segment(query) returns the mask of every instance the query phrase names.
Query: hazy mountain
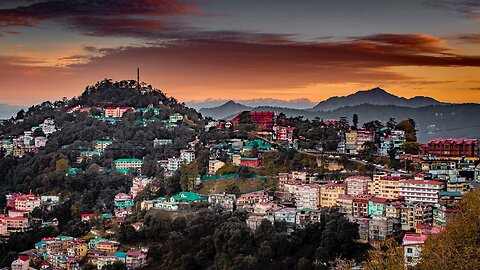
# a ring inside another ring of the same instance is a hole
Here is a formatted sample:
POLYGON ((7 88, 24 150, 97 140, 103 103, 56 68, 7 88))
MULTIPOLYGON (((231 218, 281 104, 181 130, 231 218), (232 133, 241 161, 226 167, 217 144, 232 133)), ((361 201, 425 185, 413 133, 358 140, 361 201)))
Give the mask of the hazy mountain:
POLYGON ((18 111, 19 111, 24 108, 20 106, 14 106, 6 104, 0 104, 0 119, 8 119, 16 115, 18 111))
MULTIPOLYGON (((285 107, 299 109, 304 109, 311 108, 317 104, 317 102, 314 102, 306 98, 302 98, 290 100, 284 100, 269 98, 261 98, 259 99, 237 100, 231 100, 236 103, 244 105, 249 107, 266 106, 285 107)), ((199 110, 203 108, 212 108, 220 106, 230 100, 218 99, 207 99, 203 101, 196 101, 186 102, 186 105, 192 108, 199 110)))
POLYGON ((246 106, 235 102, 231 100, 218 107, 210 108, 203 108, 198 111, 205 117, 211 117, 215 119, 222 119, 227 117, 231 115, 237 114, 243 111, 253 109, 252 107, 246 106))
POLYGON ((319 103, 310 110, 315 111, 329 111, 348 106, 352 106, 364 104, 381 105, 391 105, 416 108, 433 105, 439 105, 446 104, 429 97, 417 96, 409 99, 401 97, 399 97, 389 93, 383 89, 377 87, 369 90, 359 91, 350 95, 341 97, 335 96, 319 103))

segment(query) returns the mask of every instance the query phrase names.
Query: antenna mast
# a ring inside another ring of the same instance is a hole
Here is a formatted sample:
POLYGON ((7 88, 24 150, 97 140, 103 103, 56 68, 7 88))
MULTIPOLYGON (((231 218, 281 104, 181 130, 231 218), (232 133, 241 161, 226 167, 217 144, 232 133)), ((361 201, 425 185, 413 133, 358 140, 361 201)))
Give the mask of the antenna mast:
POLYGON ((140 89, 140 70, 138 66, 137 69, 137 88, 140 89))

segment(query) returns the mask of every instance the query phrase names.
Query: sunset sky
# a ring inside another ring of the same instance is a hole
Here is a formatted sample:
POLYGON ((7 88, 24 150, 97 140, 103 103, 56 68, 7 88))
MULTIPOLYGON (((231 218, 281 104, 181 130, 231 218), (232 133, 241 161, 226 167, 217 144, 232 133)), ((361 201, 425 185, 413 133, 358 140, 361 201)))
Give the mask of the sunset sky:
POLYGON ((25 105, 79 95, 86 86, 104 78, 118 80, 135 78, 137 65, 141 68, 142 80, 181 100, 274 98, 283 99, 307 98, 313 101, 319 101, 335 95, 346 95, 361 89, 367 89, 379 86, 396 95, 407 97, 422 95, 449 102, 480 102, 480 0, 420 0, 416 1, 354 0, 317 1, 251 0, 228 1, 224 0, 183 1, 165 0, 27 0, 21 1, 1 0, 0 5, 0 104, 25 105))

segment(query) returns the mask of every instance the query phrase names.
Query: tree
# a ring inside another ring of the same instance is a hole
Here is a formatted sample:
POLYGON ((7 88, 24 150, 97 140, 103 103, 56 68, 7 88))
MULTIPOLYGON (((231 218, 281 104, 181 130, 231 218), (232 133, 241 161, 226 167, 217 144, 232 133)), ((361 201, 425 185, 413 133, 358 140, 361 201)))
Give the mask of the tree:
POLYGON ((375 249, 368 252, 368 257, 367 261, 363 264, 364 268, 362 269, 371 270, 403 270, 403 254, 402 250, 394 238, 389 238, 383 243, 379 249, 375 249))
POLYGON ((395 122, 395 118, 390 118, 387 123, 386 126, 390 131, 395 129, 397 125, 396 120, 395 122))
POLYGON ((463 200, 458 203, 457 214, 448 219, 445 230, 437 234, 428 237, 422 250, 421 259, 418 265, 418 269, 422 270, 431 269, 480 269, 480 198, 480 190, 477 189, 468 193, 463 200))
POLYGON ((59 172, 66 173, 69 169, 69 161, 63 157, 56 162, 56 166, 55 167, 57 172, 59 172))
POLYGON ((234 194, 238 196, 240 192, 240 188, 235 183, 232 183, 228 184, 225 188, 225 192, 229 194, 234 194))
POLYGON ((353 117, 352 121, 353 123, 352 129, 356 130, 358 127, 358 123, 359 119, 357 114, 354 114, 353 117))
POLYGON ((408 141, 404 143, 403 142, 402 147, 403 149, 406 154, 418 154, 419 150, 419 144, 415 142, 408 141))

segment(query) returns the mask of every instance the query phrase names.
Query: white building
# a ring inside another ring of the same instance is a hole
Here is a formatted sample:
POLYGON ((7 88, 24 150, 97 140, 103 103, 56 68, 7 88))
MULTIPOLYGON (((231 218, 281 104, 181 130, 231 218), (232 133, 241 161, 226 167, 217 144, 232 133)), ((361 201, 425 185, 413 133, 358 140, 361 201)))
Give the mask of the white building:
POLYGON ((191 150, 190 150, 182 149, 184 150, 180 150, 180 160, 186 163, 187 164, 191 163, 195 158, 195 152, 191 150))
POLYGON ((399 180, 399 195, 404 197, 407 202, 411 202, 416 203, 420 202, 432 204, 437 204, 439 200, 439 191, 443 190, 445 186, 444 182, 428 180, 399 180))

